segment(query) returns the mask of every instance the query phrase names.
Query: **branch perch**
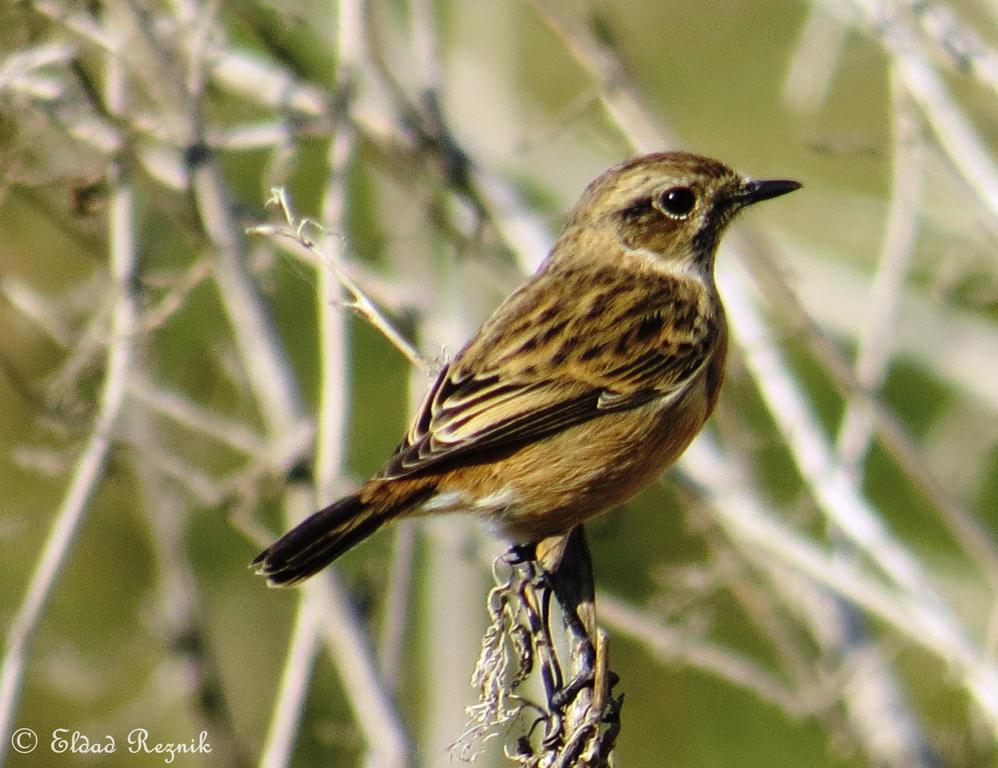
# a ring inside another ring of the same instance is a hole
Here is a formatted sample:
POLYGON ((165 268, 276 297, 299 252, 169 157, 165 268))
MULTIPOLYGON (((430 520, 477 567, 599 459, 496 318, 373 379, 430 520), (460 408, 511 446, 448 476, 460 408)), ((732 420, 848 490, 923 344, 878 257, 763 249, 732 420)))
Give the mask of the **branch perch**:
POLYGON ((480 703, 468 709, 471 726, 457 743, 462 757, 473 760, 475 745, 493 738, 499 729, 528 711, 535 713, 532 721, 515 740, 515 746, 506 745, 506 756, 525 768, 602 768, 608 761, 621 725, 619 717, 623 696, 614 697, 612 689, 618 678, 610 669, 607 636, 596 624, 592 563, 583 527, 578 526, 565 536, 547 540, 531 548, 514 548, 498 559, 495 566, 510 569, 489 595, 490 626, 483 640, 482 651, 471 682, 480 689, 480 703), (543 687, 543 703, 536 702, 516 692, 536 668, 543 687), (552 627, 551 597, 557 599, 562 615, 561 633, 552 627))

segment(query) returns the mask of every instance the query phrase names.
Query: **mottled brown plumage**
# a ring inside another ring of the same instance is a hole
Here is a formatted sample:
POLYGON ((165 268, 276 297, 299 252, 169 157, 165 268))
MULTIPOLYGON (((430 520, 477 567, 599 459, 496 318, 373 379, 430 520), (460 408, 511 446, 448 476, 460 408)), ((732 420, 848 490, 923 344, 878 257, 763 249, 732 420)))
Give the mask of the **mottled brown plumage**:
POLYGON ((684 153, 657 153, 617 165, 591 183, 568 218, 559 239, 537 273, 506 300, 434 382, 406 436, 383 470, 354 493, 310 517, 253 561, 273 584, 291 584, 308 577, 390 520, 407 515, 460 511, 483 515, 502 535, 522 545, 565 533, 574 526, 627 500, 669 466, 695 437, 715 406, 723 377, 728 335, 723 310, 712 276, 719 235, 740 207, 797 189, 796 181, 750 181, 715 160, 684 153))

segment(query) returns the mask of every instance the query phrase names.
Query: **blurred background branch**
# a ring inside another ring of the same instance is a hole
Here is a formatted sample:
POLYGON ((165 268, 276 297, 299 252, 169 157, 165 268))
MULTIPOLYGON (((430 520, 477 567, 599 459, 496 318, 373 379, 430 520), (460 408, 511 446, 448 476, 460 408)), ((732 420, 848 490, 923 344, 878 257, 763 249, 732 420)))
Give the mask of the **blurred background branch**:
MULTIPOLYGON (((621 763, 696 766, 982 766, 998 758, 998 518, 998 178, 994 158, 998 62, 994 7, 982 2, 834 1, 720 4, 580 0, 237 3, 32 0, 0 9, 0 279, 2 435, 0 765, 38 764, 10 749, 13 730, 70 727, 96 738, 142 725, 164 741, 188 741, 204 728, 216 749, 198 765, 440 765, 465 728, 464 709, 477 701, 469 681, 488 616, 489 564, 502 545, 457 517, 406 524, 378 536, 300 594, 265 589, 243 566, 270 537, 372 471, 391 449, 433 369, 543 257, 563 215, 587 181, 621 157, 675 147, 714 155, 751 174, 801 178, 805 192, 740 224, 721 254, 719 278, 737 345, 713 427, 655 490, 590 527, 599 609, 628 704, 615 751, 621 763), (289 237, 249 237, 246 228, 273 232, 309 219, 317 223, 289 237), (285 188, 291 222, 265 207, 273 187, 285 188)), ((477 763, 502 766, 523 722, 488 743, 477 763)), ((119 749, 107 765, 147 765, 147 758, 119 749)), ((79 754, 45 754, 46 765, 78 765, 79 754)), ((534 679, 523 695, 543 699, 534 679)))

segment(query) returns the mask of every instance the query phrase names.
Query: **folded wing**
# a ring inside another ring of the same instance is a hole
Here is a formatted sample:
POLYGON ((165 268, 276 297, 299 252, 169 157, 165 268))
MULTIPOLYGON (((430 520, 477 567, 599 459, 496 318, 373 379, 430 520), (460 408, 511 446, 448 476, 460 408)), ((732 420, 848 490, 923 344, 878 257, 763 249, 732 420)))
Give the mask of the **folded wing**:
MULTIPOLYGON (((582 305, 566 324, 564 313, 550 313, 515 295, 481 331, 487 335, 490 326, 525 329, 505 337, 477 337, 438 375, 407 435, 380 475, 387 478, 409 477, 496 458, 590 420, 614 412, 635 408, 657 399, 680 398, 709 361, 717 330, 711 322, 678 325, 670 319, 697 317, 684 303, 697 300, 695 293, 685 293, 670 283, 666 301, 643 302, 644 312, 615 312, 591 313, 582 305), (523 314, 531 311, 537 322, 525 322, 523 314), (550 334, 551 323, 559 324, 562 333, 550 334), (591 353, 598 339, 599 355, 591 353)), ((648 285, 641 285, 642 296, 647 296, 648 285)))

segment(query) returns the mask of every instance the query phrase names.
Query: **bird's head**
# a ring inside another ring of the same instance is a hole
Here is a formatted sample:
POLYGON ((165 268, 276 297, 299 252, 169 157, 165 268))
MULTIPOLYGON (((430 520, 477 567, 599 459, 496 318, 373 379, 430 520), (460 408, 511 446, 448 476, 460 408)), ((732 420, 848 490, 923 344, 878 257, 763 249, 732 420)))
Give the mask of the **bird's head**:
POLYGON ((611 228, 625 248, 676 265, 712 270, 714 254, 721 234, 734 215, 745 206, 797 190, 802 184, 789 180, 757 180, 743 176, 716 160, 683 152, 664 152, 642 156, 612 167, 590 184, 568 218, 566 231, 576 228, 611 228))

